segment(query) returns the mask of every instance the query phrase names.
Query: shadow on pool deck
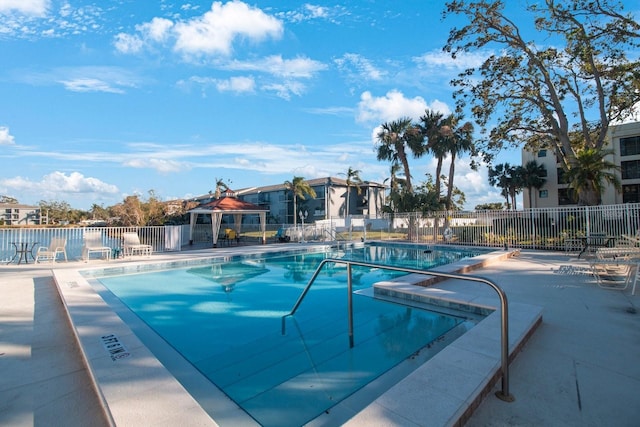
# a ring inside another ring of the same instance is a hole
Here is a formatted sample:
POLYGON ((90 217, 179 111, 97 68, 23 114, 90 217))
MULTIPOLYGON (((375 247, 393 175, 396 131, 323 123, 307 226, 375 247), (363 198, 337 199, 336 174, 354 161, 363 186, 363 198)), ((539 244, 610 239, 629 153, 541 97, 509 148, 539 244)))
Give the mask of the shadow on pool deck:
MULTIPOLYGON (((525 303, 544 307, 544 321, 511 365, 510 390, 516 402, 506 403, 489 394, 466 424, 470 426, 602 426, 636 426, 640 417, 640 315, 638 311, 639 295, 631 296, 629 291, 601 290, 587 274, 564 274, 567 265, 586 266, 586 262, 560 253, 523 251, 522 255, 472 273, 493 280, 506 291, 510 303, 525 303)), ((77 347, 63 307, 51 278, 51 266, 0 266, 0 291, 2 295, 0 341, 0 425, 24 426, 51 425, 51 419, 67 426, 107 425, 108 421, 100 409, 100 399, 91 391, 91 382, 77 347)), ((432 425, 427 418, 421 424, 408 424, 406 420, 382 411, 366 425, 432 425)), ((213 255, 209 250, 152 256, 152 261, 213 255)), ((436 285, 444 289, 454 289, 467 286, 457 281, 450 280, 436 285)), ((251 250, 233 247, 217 249, 215 253, 251 250)), ((56 264, 56 268, 83 268, 71 261, 68 265, 56 264)), ((189 419, 184 419, 182 425, 190 425, 189 419)), ((90 266, 100 266, 99 260, 90 266)), ((135 425, 146 425, 142 420, 135 425)))

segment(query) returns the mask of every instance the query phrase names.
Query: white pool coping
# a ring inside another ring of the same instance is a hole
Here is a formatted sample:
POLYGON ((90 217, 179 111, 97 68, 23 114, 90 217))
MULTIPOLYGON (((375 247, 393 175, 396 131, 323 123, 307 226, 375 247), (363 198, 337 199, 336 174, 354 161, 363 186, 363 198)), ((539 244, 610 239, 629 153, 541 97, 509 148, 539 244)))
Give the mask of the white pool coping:
MULTIPOLYGON (((53 270, 54 279, 96 390, 113 424, 118 426, 155 425, 218 425, 214 419, 232 420, 234 427, 258 424, 208 381, 188 385, 197 400, 142 342, 127 322, 100 296, 82 273, 86 268, 53 270)), ((479 307, 496 310, 477 325, 368 405, 346 399, 330 411, 351 419, 345 425, 356 426, 370 425, 382 414, 388 419, 396 419, 399 425, 444 426, 462 425, 500 377, 500 312, 497 308, 498 298, 487 297, 486 291, 451 292, 434 285, 423 287, 413 283, 424 281, 424 277, 406 276, 400 280, 377 284, 382 293, 385 289, 414 298, 431 298, 452 306, 479 307)), ((509 353, 514 355, 542 320, 542 308, 519 303, 509 305, 509 353)), ((517 253, 496 251, 486 255, 437 268, 443 271, 468 271, 517 253)), ((145 261, 108 267, 129 272, 144 271, 157 262, 145 261)), ((169 368, 179 376, 182 370, 194 369, 177 361, 169 368)), ((308 425, 325 425, 332 418, 328 415, 319 417, 308 425)), ((160 262, 168 267, 188 265, 189 260, 160 262)), ((192 260, 194 264, 202 264, 202 258, 192 260)), ((137 327, 136 333, 147 333, 137 327)))

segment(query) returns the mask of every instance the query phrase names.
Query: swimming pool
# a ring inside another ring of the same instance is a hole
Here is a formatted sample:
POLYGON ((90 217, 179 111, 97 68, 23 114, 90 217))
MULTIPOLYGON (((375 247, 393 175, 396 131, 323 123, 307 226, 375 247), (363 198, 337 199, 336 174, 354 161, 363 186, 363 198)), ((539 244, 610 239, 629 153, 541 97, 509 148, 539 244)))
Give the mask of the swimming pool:
POLYGON ((347 336, 346 279, 344 268, 334 267, 320 275, 285 335, 281 335, 280 318, 288 312, 320 261, 326 257, 339 257, 380 263, 385 262, 414 267, 422 261, 427 269, 446 259, 471 256, 467 253, 455 255, 448 251, 444 254, 427 247, 392 248, 373 245, 365 245, 345 251, 278 255, 261 258, 240 257, 211 265, 150 272, 138 275, 102 277, 100 281, 115 295, 240 406, 262 425, 300 425, 316 417, 404 360, 431 345, 448 332, 471 327, 473 322, 463 315, 454 316, 381 301, 371 297, 371 284, 398 275, 381 269, 354 268, 354 296, 355 348, 349 349, 347 336))

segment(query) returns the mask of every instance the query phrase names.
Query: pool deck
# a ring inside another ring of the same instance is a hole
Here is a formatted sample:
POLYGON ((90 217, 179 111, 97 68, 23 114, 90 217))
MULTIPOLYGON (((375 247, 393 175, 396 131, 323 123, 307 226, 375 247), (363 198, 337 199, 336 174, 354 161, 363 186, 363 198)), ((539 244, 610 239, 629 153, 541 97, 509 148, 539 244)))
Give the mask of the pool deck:
MULTIPOLYGON (((504 402, 493 394, 501 388, 500 380, 480 403, 464 396, 478 393, 476 384, 489 382, 486 371, 495 368, 500 319, 489 321, 490 336, 483 333, 473 341, 466 335, 451 346, 466 345, 464 349, 451 347, 442 352, 436 369, 425 371, 422 367, 359 411, 347 424, 351 426, 441 426, 450 425, 487 426, 598 426, 602 425, 635 426, 640 420, 640 295, 632 296, 630 289, 623 291, 600 289, 588 274, 575 274, 588 265, 587 261, 558 252, 522 251, 520 255, 470 273, 492 280, 505 290, 509 298, 510 338, 516 340, 517 323, 537 322, 536 307, 542 310, 542 321, 510 365, 510 392, 515 398, 514 402, 504 402), (456 374, 445 377, 436 374, 445 364, 465 364, 456 374)), ((58 424, 68 426, 133 425, 216 425, 171 376, 135 342, 136 338, 114 322, 113 313, 104 312, 100 299, 90 295, 81 295, 85 302, 74 309, 74 328, 69 323, 67 310, 58 293, 50 264, 12 265, 0 265, 0 425, 24 426, 58 424), (105 353, 107 346, 94 342, 79 348, 76 338, 105 336, 105 328, 91 328, 91 319, 103 321, 134 356, 114 361, 105 353), (144 387, 164 404, 150 408, 135 387, 144 387), (155 372, 151 380, 129 381, 149 369, 155 372), (123 361, 129 366, 114 373, 113 366, 123 361), (102 410, 104 400, 109 401, 109 414, 102 410), (99 384, 100 393, 95 392, 94 380, 99 384), (79 317, 88 323, 84 325, 75 322, 79 317)), ((59 263, 54 265, 66 299, 77 297, 83 287, 74 285, 73 275, 77 269, 144 265, 148 262, 170 261, 299 246, 292 244, 260 247, 238 247, 155 254, 150 259, 59 263)), ((455 301, 466 298, 477 305, 498 306, 494 291, 489 287, 448 279, 421 292, 435 293, 455 301)), ((334 425, 330 417, 320 417, 312 425, 334 425)), ((238 413, 238 425, 250 425, 238 413)), ((233 408, 222 403, 221 410, 233 408)), ((220 402, 209 402, 214 408, 220 402)))

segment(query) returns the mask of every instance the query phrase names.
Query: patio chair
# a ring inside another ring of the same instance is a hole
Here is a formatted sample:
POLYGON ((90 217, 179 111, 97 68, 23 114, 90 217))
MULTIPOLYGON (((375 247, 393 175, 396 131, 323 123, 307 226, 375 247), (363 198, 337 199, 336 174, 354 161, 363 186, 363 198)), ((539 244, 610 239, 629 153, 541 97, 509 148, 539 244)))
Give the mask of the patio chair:
POLYGON ((640 261, 635 267, 635 274, 633 282, 632 291, 631 296, 635 295, 636 287, 637 284, 640 279, 640 261))
POLYGON ((626 290, 630 283, 633 270, 633 266, 628 264, 619 264, 615 265, 611 264, 601 264, 595 263, 592 269, 594 277, 598 286, 604 289, 626 290))
POLYGON ((240 239, 239 234, 233 229, 227 229, 226 232, 226 237, 229 243, 229 244, 233 241, 235 240, 238 245, 240 241, 240 239))
POLYGON ((136 254, 150 256, 152 251, 152 245, 142 244, 140 241, 138 234, 134 232, 126 232, 122 234, 123 242, 123 252, 124 256, 132 256, 136 254))
POLYGON ((290 236, 286 235, 286 230, 282 227, 277 230, 277 232, 274 237, 277 241, 278 242, 282 243, 286 243, 290 241, 290 236))
POLYGON ((620 245, 616 245, 615 247, 601 248, 596 248, 595 252, 594 252, 596 260, 629 260, 633 259, 640 258, 640 247, 631 246, 629 245, 624 244, 620 245))
POLYGON ((633 236, 628 235, 624 234, 621 235, 622 241, 625 244, 629 246, 640 246, 640 231, 633 236))
POLYGON ((637 279, 637 267, 640 261, 640 247, 631 246, 626 244, 622 244, 614 247, 598 248, 595 251, 595 258, 590 262, 594 278, 600 288, 611 289, 624 290, 629 286, 635 268, 636 270, 636 278, 634 281, 634 292, 637 279))
POLYGON ((39 247, 36 253, 35 263, 37 263, 43 260, 48 260, 55 264, 58 255, 61 254, 64 256, 65 261, 68 261, 66 251, 66 238, 56 238, 52 238, 48 247, 39 247))
POLYGON ((97 253, 102 255, 100 256, 108 261, 111 258, 112 248, 104 245, 102 241, 102 232, 98 231, 85 231, 83 238, 82 258, 86 262, 90 259, 91 253, 97 253))

